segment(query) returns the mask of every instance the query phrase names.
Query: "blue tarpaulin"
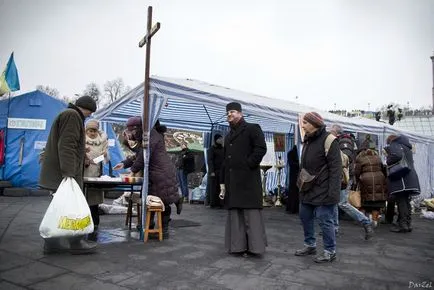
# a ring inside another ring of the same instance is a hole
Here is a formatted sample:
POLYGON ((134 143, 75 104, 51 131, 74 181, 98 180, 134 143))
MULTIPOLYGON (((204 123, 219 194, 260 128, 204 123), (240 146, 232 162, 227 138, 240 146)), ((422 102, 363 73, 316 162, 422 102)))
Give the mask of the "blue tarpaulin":
MULTIPOLYGON (((6 140, 5 160, 4 164, 0 167, 0 179, 10 181, 15 187, 37 188, 39 177, 40 168, 39 161, 39 154, 44 147, 50 131, 53 122, 57 115, 67 107, 67 104, 40 91, 35 91, 7 99, 0 100, 0 128, 6 132, 5 142, 6 140), (8 119, 11 124, 8 129, 8 119)), ((108 135, 109 139, 115 139, 111 142, 116 146, 109 147, 110 155, 113 163, 118 162, 123 159, 123 154, 111 125, 102 125, 108 135)), ((105 174, 108 174, 108 167, 105 174)))

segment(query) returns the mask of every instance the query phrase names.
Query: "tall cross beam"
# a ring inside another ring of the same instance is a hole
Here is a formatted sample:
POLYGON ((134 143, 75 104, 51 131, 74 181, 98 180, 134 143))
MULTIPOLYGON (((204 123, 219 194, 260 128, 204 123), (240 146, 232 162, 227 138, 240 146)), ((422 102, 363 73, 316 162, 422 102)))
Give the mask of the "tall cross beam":
POLYGON ((143 107, 142 119, 143 129, 143 149, 147 149, 149 145, 149 129, 148 131, 149 123, 148 119, 149 109, 149 93, 150 81, 149 77, 150 69, 151 39, 160 28, 160 24, 158 21, 152 28, 152 6, 148 6, 147 29, 147 34, 140 40, 139 45, 140 48, 146 45, 145 68, 144 90, 143 107))
MULTIPOLYGON (((145 225, 144 221, 145 221, 144 217, 146 216, 146 199, 148 191, 149 148, 150 133, 149 126, 149 93, 150 81, 149 77, 150 67, 151 38, 158 31, 160 27, 160 23, 158 23, 152 28, 152 6, 148 6, 147 30, 147 34, 140 40, 139 45, 140 48, 146 45, 145 69, 144 90, 143 104, 142 121, 143 139, 142 143, 143 147, 143 153, 144 167, 143 171, 144 179, 142 189, 142 225, 145 225)), ((140 231, 140 239, 144 241, 143 228, 140 231)))

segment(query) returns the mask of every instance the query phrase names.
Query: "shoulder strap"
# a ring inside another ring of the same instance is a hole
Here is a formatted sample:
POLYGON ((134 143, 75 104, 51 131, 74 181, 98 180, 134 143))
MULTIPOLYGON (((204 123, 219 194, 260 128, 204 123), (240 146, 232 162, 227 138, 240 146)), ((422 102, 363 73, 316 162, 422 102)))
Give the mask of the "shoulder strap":
POLYGON ((328 136, 326 138, 324 143, 325 155, 326 157, 328 154, 328 150, 329 152, 332 142, 337 138, 332 134, 328 134, 328 136))

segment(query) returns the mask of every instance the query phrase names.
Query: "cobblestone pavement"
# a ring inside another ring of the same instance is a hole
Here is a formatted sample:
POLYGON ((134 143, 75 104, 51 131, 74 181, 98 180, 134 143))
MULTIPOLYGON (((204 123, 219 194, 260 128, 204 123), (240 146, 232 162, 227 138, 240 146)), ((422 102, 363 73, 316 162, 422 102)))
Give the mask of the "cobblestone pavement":
POLYGON ((404 234, 389 233, 387 225, 380 225, 373 240, 363 241, 363 228, 349 221, 341 221, 342 234, 337 241, 338 258, 333 263, 315 264, 310 257, 294 257, 293 252, 303 245, 303 233, 298 217, 286 214, 282 208, 264 208, 269 246, 266 253, 262 258, 253 257, 245 258, 228 255, 223 247, 225 211, 210 209, 202 205, 185 205, 182 214, 171 216, 178 226, 170 228, 170 239, 162 242, 151 240, 147 244, 138 240, 137 230, 127 231, 124 225, 125 215, 101 215, 98 252, 94 255, 76 256, 65 254, 45 256, 42 251, 43 242, 39 235, 38 226, 49 203, 48 197, 0 197, 0 289, 103 289, 107 290, 122 289, 385 289, 434 288, 434 222, 414 216, 414 229, 412 233, 404 234), (200 226, 184 222, 179 220, 198 222, 200 226))

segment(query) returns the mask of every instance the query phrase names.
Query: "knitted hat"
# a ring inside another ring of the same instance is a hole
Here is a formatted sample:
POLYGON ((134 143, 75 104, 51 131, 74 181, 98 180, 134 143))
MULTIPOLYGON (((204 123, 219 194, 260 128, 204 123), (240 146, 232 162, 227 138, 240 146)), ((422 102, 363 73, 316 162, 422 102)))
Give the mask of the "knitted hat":
POLYGON ((227 112, 231 110, 235 110, 241 112, 242 112, 242 108, 240 103, 236 102, 231 102, 226 105, 226 110, 227 112))
POLYGON ((315 127, 318 128, 324 126, 323 118, 317 113, 315 112, 309 112, 305 114, 303 118, 305 121, 311 124, 315 127))
POLYGON ((127 121, 126 125, 128 128, 137 127, 137 126, 140 127, 142 126, 142 121, 141 117, 137 116, 133 117, 130 117, 127 121))
POLYGON ((95 112, 97 108, 96 102, 95 101, 92 97, 88 96, 82 96, 75 101, 75 105, 84 109, 86 109, 92 112, 95 112))
POLYGON ((214 143, 220 138, 222 138, 222 135, 221 135, 217 133, 217 134, 214 135, 214 143))
POLYGON ((93 129, 98 130, 99 128, 99 124, 98 120, 94 119, 90 120, 86 123, 86 130, 91 129, 93 129))

